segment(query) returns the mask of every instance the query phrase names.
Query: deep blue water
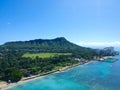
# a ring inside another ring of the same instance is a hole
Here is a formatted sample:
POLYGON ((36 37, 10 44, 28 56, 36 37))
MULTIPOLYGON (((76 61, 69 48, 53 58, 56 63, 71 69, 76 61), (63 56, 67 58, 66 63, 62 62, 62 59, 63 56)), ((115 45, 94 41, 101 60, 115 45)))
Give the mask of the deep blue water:
MULTIPOLYGON (((18 85, 7 90, 120 90, 120 60, 117 61, 112 63, 113 62, 103 62, 95 61, 91 62, 88 64, 78 66, 66 71, 61 73, 51 74, 46 76, 42 78, 37 78, 39 79, 34 80, 21 84, 18 85)), ((120 59, 120 56, 116 56, 113 58, 117 58, 120 59)))

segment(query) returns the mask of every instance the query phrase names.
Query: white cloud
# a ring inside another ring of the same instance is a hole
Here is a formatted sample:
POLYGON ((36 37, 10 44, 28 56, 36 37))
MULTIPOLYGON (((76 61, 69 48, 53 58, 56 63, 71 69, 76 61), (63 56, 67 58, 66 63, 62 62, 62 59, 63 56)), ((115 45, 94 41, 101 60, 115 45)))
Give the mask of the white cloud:
POLYGON ((82 42, 78 43, 79 45, 84 46, 113 46, 120 47, 120 41, 117 41, 113 42, 82 42))

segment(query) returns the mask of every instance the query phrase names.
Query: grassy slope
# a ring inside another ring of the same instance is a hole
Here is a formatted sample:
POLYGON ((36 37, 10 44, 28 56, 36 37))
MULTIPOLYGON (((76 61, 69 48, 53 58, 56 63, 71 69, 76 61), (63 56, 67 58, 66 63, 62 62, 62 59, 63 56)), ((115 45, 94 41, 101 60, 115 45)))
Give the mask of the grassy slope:
POLYGON ((38 53, 34 54, 26 53, 21 57, 25 57, 28 58, 28 57, 33 59, 37 57, 37 56, 41 58, 48 58, 62 55, 68 55, 69 56, 73 54, 71 53, 38 53))

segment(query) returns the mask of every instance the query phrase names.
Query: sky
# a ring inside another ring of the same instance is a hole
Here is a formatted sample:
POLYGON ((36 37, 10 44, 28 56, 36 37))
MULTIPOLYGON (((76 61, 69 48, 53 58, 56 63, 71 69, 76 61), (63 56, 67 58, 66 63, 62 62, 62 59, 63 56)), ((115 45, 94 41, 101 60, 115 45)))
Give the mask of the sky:
POLYGON ((18 41, 23 40, 21 41, 36 39, 40 39, 38 38, 45 39, 50 39, 58 37, 64 37, 70 41, 83 46, 112 46, 112 45, 116 46, 120 46, 120 0, 0 0, 0 44, 2 44, 9 41, 18 41))

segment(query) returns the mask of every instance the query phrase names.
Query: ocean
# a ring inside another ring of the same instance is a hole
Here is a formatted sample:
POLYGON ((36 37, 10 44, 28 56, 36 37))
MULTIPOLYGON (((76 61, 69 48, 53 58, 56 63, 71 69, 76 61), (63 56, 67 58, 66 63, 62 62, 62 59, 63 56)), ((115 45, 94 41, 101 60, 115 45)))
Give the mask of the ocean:
POLYGON ((55 73, 44 76, 46 77, 36 79, 31 81, 20 84, 17 85, 11 88, 7 89, 8 90, 120 90, 120 56, 116 56, 113 58, 118 59, 117 61, 113 62, 108 59, 106 62, 94 61, 91 62, 87 64, 81 65, 78 66, 70 69, 64 72, 59 73, 55 73))

